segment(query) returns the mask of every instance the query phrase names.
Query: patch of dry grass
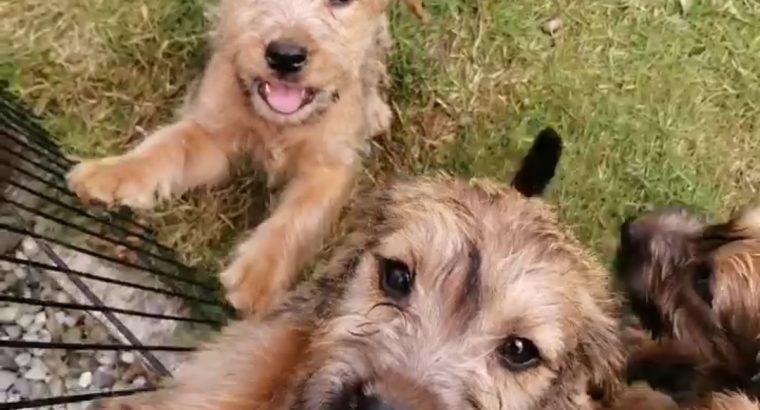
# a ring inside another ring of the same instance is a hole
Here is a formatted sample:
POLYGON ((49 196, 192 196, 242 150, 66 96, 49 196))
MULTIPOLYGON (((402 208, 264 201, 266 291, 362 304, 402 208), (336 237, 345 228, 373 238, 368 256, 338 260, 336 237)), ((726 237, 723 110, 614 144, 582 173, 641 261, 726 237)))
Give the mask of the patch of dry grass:
MULTIPOLYGON (((710 212, 723 213, 754 198, 760 179, 760 30, 760 2, 715 0, 693 3, 688 11, 677 1, 604 0, 595 2, 514 0, 426 0, 434 19, 421 26, 401 6, 394 10, 393 103, 398 117, 392 135, 379 139, 365 175, 368 183, 378 183, 394 172, 417 174, 443 170, 460 175, 507 179, 535 133, 546 124, 556 127, 566 139, 567 150, 550 198, 582 239, 607 257, 615 246, 616 230, 623 217, 642 206, 679 202, 710 212), (540 30, 541 23, 554 16, 562 18, 563 28, 552 39, 540 30)), ((206 25, 201 0, 59 0, 55 2, 28 0, 2 5, 0 35, 11 40, 10 54, 1 72, 24 98, 49 117, 48 124, 69 150, 85 156, 121 152, 146 130, 170 118, 190 80, 202 68, 206 25)), ((161 208, 154 219, 166 241, 176 247, 191 262, 215 270, 235 238, 261 218, 267 196, 256 177, 243 169, 230 185, 190 194, 161 208)))

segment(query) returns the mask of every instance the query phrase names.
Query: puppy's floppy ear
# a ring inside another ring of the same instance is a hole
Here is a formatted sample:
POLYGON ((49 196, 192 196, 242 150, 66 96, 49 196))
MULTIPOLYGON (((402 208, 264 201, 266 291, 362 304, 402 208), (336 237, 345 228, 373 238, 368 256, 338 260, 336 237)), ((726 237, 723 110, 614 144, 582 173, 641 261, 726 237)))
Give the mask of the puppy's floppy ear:
POLYGON ((430 17, 425 9, 423 4, 423 0, 403 0, 415 16, 424 22, 429 21, 430 17))
POLYGON ((547 127, 539 133, 529 151, 528 154, 524 157, 521 165, 512 181, 512 186, 518 191, 527 197, 541 196, 553 178, 561 156, 563 146, 561 138, 555 130, 550 127, 547 127))

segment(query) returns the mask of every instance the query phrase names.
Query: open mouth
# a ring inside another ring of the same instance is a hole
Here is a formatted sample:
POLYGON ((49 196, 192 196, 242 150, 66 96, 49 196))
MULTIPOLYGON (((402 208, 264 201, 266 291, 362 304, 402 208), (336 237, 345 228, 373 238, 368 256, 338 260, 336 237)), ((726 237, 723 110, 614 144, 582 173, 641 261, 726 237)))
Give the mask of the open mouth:
POLYGON ((258 82, 257 91, 261 97, 273 111, 285 115, 290 115, 295 113, 313 101, 317 92, 316 90, 308 87, 304 87, 297 84, 275 80, 271 81, 259 80, 258 82))

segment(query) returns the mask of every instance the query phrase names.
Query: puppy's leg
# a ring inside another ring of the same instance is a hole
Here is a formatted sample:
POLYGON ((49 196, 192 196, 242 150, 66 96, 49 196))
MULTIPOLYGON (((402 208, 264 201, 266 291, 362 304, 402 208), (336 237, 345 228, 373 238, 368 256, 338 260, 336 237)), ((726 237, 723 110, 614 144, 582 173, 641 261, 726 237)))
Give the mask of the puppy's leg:
POLYGON ((212 60, 205 74, 192 112, 178 122, 159 130, 125 155, 81 162, 68 174, 68 181, 72 190, 85 201, 95 200, 108 204, 121 204, 139 208, 152 208, 157 197, 167 197, 199 185, 215 183, 225 177, 228 171, 228 157, 237 147, 238 143, 233 112, 240 106, 244 106, 243 102, 231 100, 237 95, 233 75, 229 66, 217 58, 212 60), (204 124, 213 124, 214 130, 209 130, 204 124), (227 107, 226 111, 218 110, 222 106, 227 107))
POLYGON ((245 313, 263 314, 279 299, 282 294, 294 281, 298 270, 318 249, 326 232, 337 218, 351 188, 357 170, 352 166, 319 166, 302 168, 286 188, 280 199, 280 203, 269 218, 259 225, 248 239, 239 246, 236 259, 219 277, 228 290, 227 299, 238 309, 245 313))
POLYGON ((76 166, 69 175, 69 186, 81 198, 86 201, 96 200, 108 204, 121 204, 138 208, 151 208, 157 198, 165 198, 194 186, 216 182, 226 175, 228 168, 227 156, 229 149, 215 141, 199 124, 191 120, 184 120, 156 132, 134 149, 125 155, 84 162, 76 166))
POLYGON ((99 410, 272 410, 286 408, 288 401, 292 399, 293 381, 308 349, 308 326, 301 323, 293 316, 285 316, 266 322, 249 321, 236 323, 226 328, 217 340, 196 354, 167 386, 154 392, 119 398, 99 401, 92 407, 99 410))

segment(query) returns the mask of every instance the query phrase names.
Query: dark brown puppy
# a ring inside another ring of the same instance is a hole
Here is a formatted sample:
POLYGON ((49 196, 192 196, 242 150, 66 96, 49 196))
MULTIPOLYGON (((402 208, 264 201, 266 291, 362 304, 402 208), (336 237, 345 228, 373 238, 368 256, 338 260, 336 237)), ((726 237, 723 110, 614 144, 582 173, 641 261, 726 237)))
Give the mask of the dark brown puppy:
POLYGON ((629 375, 635 378, 644 378, 657 387, 673 392, 679 391, 687 397, 715 390, 734 389, 757 395, 758 355, 760 348, 760 209, 749 210, 738 214, 725 223, 709 225, 682 209, 668 209, 646 213, 623 224, 617 264, 617 273, 625 288, 633 310, 643 325, 659 343, 644 349, 632 357, 629 375))

